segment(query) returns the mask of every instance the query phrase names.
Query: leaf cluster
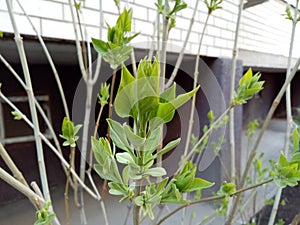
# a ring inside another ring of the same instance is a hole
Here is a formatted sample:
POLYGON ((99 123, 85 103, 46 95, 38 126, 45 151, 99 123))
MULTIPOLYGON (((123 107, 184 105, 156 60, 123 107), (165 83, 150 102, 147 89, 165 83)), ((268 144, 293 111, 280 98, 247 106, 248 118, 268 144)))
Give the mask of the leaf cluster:
POLYGON ((221 186, 219 190, 216 194, 218 196, 226 196, 221 200, 219 210, 218 208, 218 213, 223 216, 225 216, 227 212, 229 201, 230 198, 232 194, 236 191, 236 187, 235 184, 231 183, 226 183, 228 182, 224 181, 221 186))
POLYGON ((137 123, 138 130, 141 136, 142 134, 147 128, 153 131, 159 126, 164 123, 170 122, 175 114, 175 110, 185 103, 196 93, 199 88, 199 86, 190 92, 176 96, 176 83, 160 94, 159 67, 159 63, 156 57, 153 63, 146 58, 139 63, 136 79, 124 65, 122 69, 121 81, 115 100, 115 109, 117 114, 121 117, 132 117, 137 123))
POLYGON ((135 198, 135 202, 137 205, 142 207, 144 213, 148 215, 150 219, 155 219, 152 211, 153 204, 168 203, 186 203, 187 201, 181 199, 181 193, 184 193, 196 191, 211 187, 214 183, 204 180, 200 178, 195 178, 196 168, 190 161, 185 166, 183 170, 177 177, 170 180, 166 178, 156 185, 152 184, 146 187, 146 188, 142 195, 135 198))
POLYGON ((185 103, 195 94, 199 87, 187 93, 176 96, 176 85, 174 85, 162 93, 160 92, 159 71, 159 63, 157 58, 152 62, 146 58, 139 63, 136 78, 131 74, 125 66, 122 67, 121 80, 115 100, 114 105, 116 113, 121 117, 132 117, 134 120, 135 131, 127 123, 122 124, 111 119, 106 119, 110 128, 110 135, 112 142, 112 147, 106 138, 101 138, 98 140, 92 137, 92 148, 97 162, 94 167, 97 173, 104 179, 109 181, 110 194, 123 196, 120 201, 130 200, 142 208, 143 212, 153 220, 154 216, 152 211, 153 205, 163 203, 181 203, 186 202, 181 199, 181 193, 196 191, 209 187, 214 184, 199 178, 195 178, 196 168, 191 162, 188 162, 178 176, 172 179, 166 178, 156 184, 147 185, 138 192, 134 191, 137 187, 147 183, 153 178, 166 175, 166 170, 162 167, 154 166, 154 161, 176 147, 180 143, 180 138, 172 141, 167 144, 158 151, 157 150, 161 143, 161 132, 160 125, 171 121, 174 115, 176 109, 185 103), (124 166, 121 173, 117 164, 123 164, 124 166), (123 151, 116 153, 115 149, 117 147, 123 151))
MULTIPOLYGON (((165 15, 165 16, 169 21, 170 19, 169 30, 169 31, 176 26, 176 13, 177 13, 182 10, 186 8, 187 8, 187 4, 184 1, 180 0, 171 0, 172 3, 173 1, 172 7, 168 6, 169 11, 165 13, 165 6, 162 0, 158 0, 157 3, 155 3, 156 6, 159 14, 165 15)), ((165 3, 168 4, 170 3, 165 3)))
POLYGON ((256 93, 260 92, 263 88, 264 81, 259 81, 261 74, 259 73, 255 73, 257 74, 253 75, 251 67, 244 75, 241 79, 239 83, 237 92, 235 94, 232 104, 234 106, 243 104, 247 102, 247 100, 251 99, 256 93))
POLYGON ((105 61, 109 63, 112 69, 116 69, 120 64, 127 60, 133 48, 134 47, 126 45, 139 34, 137 33, 131 36, 126 35, 131 31, 132 9, 127 10, 126 7, 123 12, 119 16, 117 20, 116 25, 112 27, 107 24, 108 27, 107 42, 99 39, 92 38, 92 42, 95 49, 103 58, 105 61))
POLYGON ((273 163, 272 167, 271 177, 272 175, 274 177, 274 181, 279 187, 284 188, 287 186, 296 186, 298 182, 300 179, 300 153, 297 153, 293 155, 291 161, 288 161, 286 157, 281 153, 279 161, 275 163, 273 163))
POLYGON ((63 142, 63 146, 77 147, 76 146, 76 142, 79 138, 80 137, 76 135, 82 126, 81 124, 75 126, 74 124, 69 118, 65 117, 62 124, 62 134, 58 136, 66 140, 63 142))
POLYGON ((106 83, 102 83, 101 86, 100 90, 98 94, 98 101, 101 106, 106 106, 104 105, 108 104, 108 100, 110 96, 109 90, 110 86, 110 84, 108 84, 105 82, 106 83))
POLYGON ((21 114, 17 111, 13 111, 10 113, 14 116, 14 120, 21 120, 23 118, 21 114))
MULTIPOLYGON (((291 6, 289 5, 288 4, 285 10, 285 14, 284 15, 287 20, 289 20, 293 21, 294 19, 294 18, 291 12, 291 6)), ((296 21, 294 22, 296 22, 300 21, 300 13, 296 21)), ((297 11, 298 13, 298 10, 297 11)))
POLYGON ((43 209, 37 211, 36 214, 36 220, 34 224, 35 225, 50 225, 52 220, 55 218, 55 214, 54 213, 50 213, 48 212, 51 205, 51 202, 49 201, 47 201, 43 209))
POLYGON ((213 0, 207 1, 209 0, 204 0, 204 2, 208 10, 208 14, 210 14, 214 11, 218 9, 219 9, 223 8, 220 6, 222 2, 222 0, 213 0))

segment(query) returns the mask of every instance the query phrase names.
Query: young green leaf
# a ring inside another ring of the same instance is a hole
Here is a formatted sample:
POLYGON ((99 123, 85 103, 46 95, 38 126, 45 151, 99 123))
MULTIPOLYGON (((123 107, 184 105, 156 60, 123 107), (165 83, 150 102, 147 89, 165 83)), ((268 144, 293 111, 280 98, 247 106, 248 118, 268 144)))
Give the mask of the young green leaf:
POLYGON ((151 168, 146 170, 143 174, 144 175, 149 175, 155 177, 160 177, 166 175, 166 170, 164 168, 160 167, 155 167, 157 168, 151 168))
POLYGON ((157 152, 157 153, 154 157, 156 158, 165 154, 176 147, 180 142, 181 140, 181 138, 179 138, 177 139, 172 141, 167 144, 164 148, 157 152))
POLYGON ((140 137, 141 136, 135 134, 130 126, 129 126, 125 124, 123 125, 126 136, 129 141, 136 149, 140 149, 144 144, 146 140, 146 138, 140 137))
POLYGON ((12 111, 11 113, 14 117, 14 120, 21 120, 23 118, 21 114, 20 113, 16 111, 12 111))
POLYGON ((127 139, 123 126, 119 123, 111 119, 107 119, 110 129, 110 136, 114 144, 118 147, 128 152, 133 156, 134 155, 127 140, 127 139))
POLYGON ((120 153, 117 153, 116 156, 118 162, 124 164, 131 164, 131 165, 135 164, 135 160, 137 160, 131 156, 128 152, 124 152, 120 153))
POLYGON ((110 93, 109 92, 110 84, 107 85, 106 81, 105 83, 102 83, 101 86, 98 96, 99 104, 102 106, 106 106, 104 105, 108 104, 108 101, 110 93))
POLYGON ((83 125, 77 125, 75 126, 74 124, 69 118, 65 117, 62 124, 62 134, 59 136, 64 139, 65 139, 65 143, 64 141, 63 146, 67 146, 74 147, 76 146, 76 141, 78 140, 79 136, 76 136, 76 135, 82 126, 83 125))
POLYGON ((121 117, 127 117, 132 116, 133 118, 137 118, 136 110, 134 108, 135 101, 133 97, 134 96, 135 87, 134 89, 135 82, 134 84, 135 79, 124 65, 122 67, 121 79, 117 94, 115 99, 115 103, 114 104, 117 115, 121 117))
POLYGON ((263 87, 264 81, 259 81, 261 75, 260 73, 256 73, 253 77, 251 67, 244 75, 241 79, 239 83, 238 89, 236 94, 235 95, 233 100, 232 103, 233 106, 238 105, 244 104, 245 103, 250 99, 257 93, 263 89, 263 87))

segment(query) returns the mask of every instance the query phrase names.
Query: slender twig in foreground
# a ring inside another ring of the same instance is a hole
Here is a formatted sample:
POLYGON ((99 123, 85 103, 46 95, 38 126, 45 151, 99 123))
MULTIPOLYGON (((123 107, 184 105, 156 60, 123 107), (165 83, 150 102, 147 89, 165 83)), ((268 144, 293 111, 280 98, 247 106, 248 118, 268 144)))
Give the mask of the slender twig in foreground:
POLYGON ((2 144, 0 142, 0 155, 10 170, 13 174, 15 178, 21 182, 23 184, 28 187, 30 187, 29 186, 23 175, 17 167, 11 158, 2 144))
POLYGON ((34 101, 35 98, 32 86, 31 77, 29 71, 26 55, 22 39, 18 30, 13 11, 12 4, 10 0, 6 0, 7 7, 9 15, 13 28, 15 37, 15 41, 18 51, 24 75, 27 88, 27 92, 29 103, 30 111, 34 127, 34 135, 36 147, 38 162, 40 177, 42 185, 43 193, 46 201, 50 200, 51 201, 49 188, 48 185, 47 173, 46 170, 42 144, 41 139, 39 136, 40 131, 37 113, 34 101))
POLYGON ((42 209, 44 205, 44 199, 43 199, 29 188, 16 179, 0 167, 0 178, 17 190, 23 194, 28 198, 29 198, 36 208, 37 209, 42 209))
MULTIPOLYGON (((57 136, 49 119, 42 108, 39 102, 35 99, 34 99, 36 107, 43 119, 46 124, 53 139, 56 147, 58 151, 62 154, 62 151, 57 136)), ((0 59, 3 63, 17 80, 21 85, 24 89, 26 92, 28 89, 25 83, 24 82, 12 67, 5 59, 0 53, 0 59)), ((67 173, 67 171, 65 167, 63 166, 62 166, 65 172, 66 175, 67 173)), ((71 181, 71 186, 73 186, 73 184, 71 181)))
MULTIPOLYGON (((45 135, 40 132, 39 135, 39 136, 45 143, 53 152, 59 159, 63 165, 67 168, 69 168, 69 164, 59 152, 51 143, 45 136, 45 135)), ((34 126, 32 122, 28 119, 26 115, 21 112, 8 98, 0 91, 0 98, 2 98, 13 110, 17 112, 28 125, 33 129, 34 129, 34 126)), ((79 177, 76 173, 74 169, 71 168, 70 172, 71 172, 74 177, 78 182, 87 192, 87 193, 95 199, 98 200, 100 200, 97 195, 94 194, 84 183, 79 177)))

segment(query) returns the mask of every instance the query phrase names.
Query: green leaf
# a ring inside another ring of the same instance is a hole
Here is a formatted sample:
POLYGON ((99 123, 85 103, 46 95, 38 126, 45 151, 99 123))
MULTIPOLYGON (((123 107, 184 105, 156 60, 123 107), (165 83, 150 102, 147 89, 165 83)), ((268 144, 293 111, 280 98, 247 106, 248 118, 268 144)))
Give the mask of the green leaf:
POLYGON ((190 192, 203 189, 208 188, 214 185, 214 183, 210 182, 200 178, 194 178, 190 184, 182 191, 185 192, 190 192))
POLYGON ((133 96, 135 96, 134 93, 134 83, 135 79, 124 65, 123 64, 122 69, 121 80, 115 100, 115 104, 114 104, 116 112, 119 116, 124 118, 125 117, 132 116, 133 118, 137 118, 137 116, 134 109, 134 100, 133 96))
POLYGON ((233 194, 235 192, 236 188, 235 184, 231 183, 226 183, 228 182, 224 181, 221 186, 219 191, 217 193, 218 196, 226 195, 229 196, 233 194))
POLYGON ((171 101, 175 99, 176 95, 176 84, 174 83, 173 85, 163 92, 160 96, 160 102, 162 103, 166 103, 171 101))
POLYGON ((104 60, 110 64, 110 66, 113 70, 117 69, 117 67, 127 60, 132 51, 133 47, 131 46, 121 45, 123 46, 118 46, 115 48, 111 49, 102 56, 104 60))
POLYGON ((115 145, 120 148, 128 152, 133 156, 134 155, 127 140, 125 132, 122 125, 119 123, 111 119, 107 119, 110 129, 110 136, 115 145))
POLYGON ((134 134, 134 133, 131 127, 125 124, 126 125, 123 125, 126 136, 130 143, 137 149, 138 149, 143 146, 146 140, 146 138, 141 137, 138 135, 134 134))
POLYGON ((287 159, 284 155, 283 153, 280 154, 279 165, 281 166, 285 166, 289 165, 289 163, 287 159))
POLYGON ((165 154, 176 147, 180 142, 181 140, 181 138, 179 138, 170 142, 162 149, 155 155, 155 159, 156 158, 159 156, 161 156, 165 154))
POLYGON ((103 165, 105 161, 106 161, 108 157, 112 157, 113 155, 109 142, 107 139, 102 137, 97 140, 96 138, 92 137, 91 140, 92 146, 92 150, 93 150, 96 161, 100 164, 103 165))
POLYGON ((99 54, 103 56, 104 54, 108 52, 109 48, 106 42, 103 41, 98 39, 92 38, 92 43, 95 49, 99 54))
POLYGON ((123 183, 126 184, 128 184, 130 176, 130 166, 125 166, 122 172, 123 183))
POLYGON ((157 148, 160 143, 161 139, 161 130, 159 127, 157 128, 151 132, 150 136, 148 137, 147 138, 144 145, 144 149, 142 150, 146 151, 147 154, 152 154, 157 148))
POLYGON ((4 37, 3 36, 3 32, 0 31, 0 38, 4 37))
POLYGON ((77 141, 79 137, 77 136, 76 135, 81 127, 83 126, 81 125, 77 125, 75 126, 74 124, 69 118, 65 117, 62 124, 62 134, 59 136, 64 139, 65 139, 65 143, 64 141, 63 146, 68 146, 75 147, 76 145, 76 141, 77 141))
MULTIPOLYGON (((163 120, 161 121, 165 123, 166 123, 171 121, 173 118, 175 113, 175 109, 173 105, 170 103, 159 103, 156 114, 156 118, 157 117, 163 120)), ((159 123, 158 125, 160 125, 159 123)))
POLYGON ((252 78, 252 73, 253 75, 252 70, 250 67, 245 74, 244 74, 239 83, 239 86, 247 85, 251 80, 252 78))
POLYGON ((124 164, 135 164, 135 158, 134 158, 127 152, 123 152, 121 153, 117 153, 116 156, 118 162, 124 164))
POLYGON ((166 175, 166 170, 164 168, 160 167, 155 167, 157 168, 153 168, 147 169, 144 173, 144 175, 149 175, 155 177, 160 177, 166 175))
POLYGON ((16 111, 12 111, 11 113, 14 117, 14 120, 21 120, 23 118, 21 114, 20 113, 16 111))
POLYGON ((237 92, 234 97, 233 102, 232 100, 232 105, 238 105, 243 104, 247 102, 247 100, 251 99, 254 95, 263 89, 263 87, 264 81, 259 81, 261 75, 260 73, 256 73, 253 77, 251 68, 250 68, 241 79, 239 83, 239 86, 237 92))
POLYGON ((98 95, 99 103, 102 106, 106 106, 104 105, 108 104, 108 100, 110 95, 109 87, 110 89, 110 84, 108 84, 105 82, 103 83, 101 83, 101 87, 98 95))
POLYGON ((118 27, 124 32, 130 32, 131 30, 131 21, 132 13, 132 9, 129 9, 127 12, 126 7, 123 12, 120 15, 118 19, 116 24, 117 24, 118 27))
POLYGON ((197 87, 191 91, 187 93, 183 94, 182 94, 178 96, 173 100, 170 102, 173 106, 176 109, 183 105, 184 104, 199 90, 200 86, 197 87))

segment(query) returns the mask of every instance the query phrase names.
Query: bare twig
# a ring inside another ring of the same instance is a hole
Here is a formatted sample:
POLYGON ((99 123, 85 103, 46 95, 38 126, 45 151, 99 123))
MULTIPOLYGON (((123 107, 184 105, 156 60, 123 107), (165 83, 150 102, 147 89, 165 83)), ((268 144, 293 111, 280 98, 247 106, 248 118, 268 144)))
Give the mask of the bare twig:
MULTIPOLYGON (((174 80, 177 74, 179 68, 182 62, 184 54, 186 47, 187 44, 191 33, 194 22, 194 18, 195 18, 198 7, 198 5, 199 1, 195 1, 195 4, 192 16, 190 20, 189 28, 188 28, 186 36, 180 52, 178 57, 176 63, 175 67, 167 83, 166 84, 166 88, 170 87, 174 80)), ((203 37, 203 34, 202 35, 203 37)))
MULTIPOLYGON (((48 128, 50 133, 52 136, 56 147, 60 154, 62 154, 62 151, 57 136, 49 119, 42 108, 39 102, 38 102, 35 97, 35 104, 37 108, 48 128)), ((28 89, 25 83, 24 82, 12 67, 5 59, 0 53, 0 59, 3 63, 17 80, 21 85, 24 89, 26 92, 28 89)), ((66 167, 62 166, 65 172, 66 174, 67 172, 66 167)), ((73 186, 73 184, 71 181, 71 186, 73 186)))
MULTIPOLYGON (((204 25, 200 40, 199 41, 198 49, 196 57, 194 72, 194 81, 193 88, 195 89, 197 87, 198 83, 199 68, 200 54, 202 43, 209 18, 211 14, 207 14, 206 20, 204 25)), ((185 156, 188 154, 188 150, 191 136, 194 122, 194 116, 196 100, 196 93, 192 98, 192 102, 190 111, 189 124, 186 138, 186 142, 184 151, 183 155, 185 156)), ((175 66, 174 71, 176 68, 175 66)))
MULTIPOLYGON (((186 162, 190 159, 193 154, 197 149, 198 147, 202 142, 213 130, 218 123, 226 116, 233 106, 229 106, 223 113, 223 114, 219 116, 219 117, 209 128, 202 136, 187 155, 187 156, 182 159, 181 164, 177 171, 176 171, 174 175, 176 176, 182 170, 185 165, 186 162)), ((202 154, 203 156, 203 151, 202 154)))
POLYGON ((29 188, 19 181, 17 180, 0 167, 0 178, 10 185, 23 194, 28 198, 29 198, 36 208, 37 209, 42 209, 44 205, 44 199, 43 199, 29 188))
POLYGON ((30 185, 36 194, 40 196, 41 198, 45 198, 44 197, 39 187, 35 181, 32 181, 30 184, 30 185))
MULTIPOLYGON (((236 25, 235 36, 233 50, 232 55, 231 76, 230 96, 230 100, 232 100, 234 96, 235 88, 236 71, 236 67, 238 52, 238 43, 240 28, 240 24, 242 16, 244 1, 240 0, 239 5, 239 10, 236 25)), ((231 175, 231 181, 232 183, 236 183, 236 165, 235 144, 235 131, 234 126, 235 122, 234 117, 234 110, 233 108, 229 114, 229 137, 231 164, 230 162, 231 167, 230 171, 231 175)))
POLYGON ((51 200, 50 195, 48 184, 47 176, 44 157, 42 144, 41 139, 39 136, 40 131, 36 108, 34 101, 34 95, 32 87, 31 79, 25 52, 22 39, 19 33, 16 22, 14 16, 13 11, 10 0, 6 0, 7 7, 10 18, 13 28, 15 36, 15 40, 17 47, 22 67, 24 75, 27 88, 28 88, 27 93, 29 101, 29 105, 34 127, 34 134, 37 151, 38 162, 41 181, 42 185, 43 193, 46 201, 51 200))
MULTIPOLYGON (((69 168, 69 164, 59 152, 44 135, 40 132, 39 131, 39 136, 45 143, 53 152, 59 159, 63 165, 67 168, 69 168)), ((22 119, 33 129, 34 129, 34 126, 32 122, 28 119, 26 115, 21 112, 8 98, 0 91, 0 98, 1 98, 15 111, 20 115, 21 115, 22 119)), ((97 200, 100 200, 97 195, 94 194, 93 191, 90 190, 79 177, 76 173, 74 169, 71 168, 70 172, 71 172, 74 177, 78 182, 87 192, 90 196, 97 200)))
POLYGON ((50 54, 41 35, 38 32, 35 27, 30 18, 24 9, 19 0, 16 1, 23 12, 31 26, 34 31, 35 32, 38 39, 45 54, 51 68, 53 72, 57 85, 63 105, 64 110, 66 115, 66 117, 70 118, 69 112, 65 96, 60 79, 54 63, 50 54))
POLYGON ((291 225, 298 225, 300 222, 300 212, 297 213, 297 214, 293 219, 291 223, 291 225))
POLYGON ((13 173, 14 177, 24 185, 28 187, 30 187, 29 186, 23 175, 19 170, 9 155, 6 150, 0 142, 0 154, 3 160, 6 164, 12 173, 13 173))

